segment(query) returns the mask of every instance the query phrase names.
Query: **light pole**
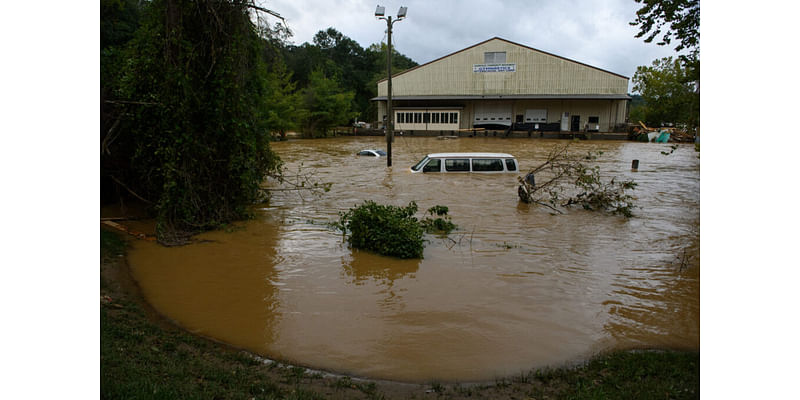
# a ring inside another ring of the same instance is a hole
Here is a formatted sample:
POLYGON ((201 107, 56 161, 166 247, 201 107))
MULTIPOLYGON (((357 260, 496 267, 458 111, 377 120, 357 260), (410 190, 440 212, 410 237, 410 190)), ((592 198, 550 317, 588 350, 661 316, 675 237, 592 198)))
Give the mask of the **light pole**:
POLYGON ((394 21, 391 16, 385 17, 385 7, 378 5, 374 15, 380 19, 387 20, 387 70, 388 74, 387 87, 387 122, 386 126, 387 154, 387 167, 392 167, 392 149, 391 149, 394 133, 394 117, 392 107, 392 79, 391 66, 392 46, 391 42, 392 28, 393 23, 400 21, 406 17, 407 7, 400 7, 396 18, 394 21))

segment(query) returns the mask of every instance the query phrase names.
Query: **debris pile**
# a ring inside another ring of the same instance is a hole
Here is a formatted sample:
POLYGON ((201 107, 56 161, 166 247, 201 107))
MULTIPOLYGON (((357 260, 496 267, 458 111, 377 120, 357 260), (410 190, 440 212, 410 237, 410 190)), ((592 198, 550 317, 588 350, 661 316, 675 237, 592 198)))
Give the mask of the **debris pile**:
POLYGON ((668 127, 654 128, 646 126, 643 122, 639 121, 639 126, 633 127, 629 138, 633 140, 645 142, 659 142, 663 143, 670 142, 679 142, 690 143, 695 141, 694 135, 684 130, 673 127, 668 127))

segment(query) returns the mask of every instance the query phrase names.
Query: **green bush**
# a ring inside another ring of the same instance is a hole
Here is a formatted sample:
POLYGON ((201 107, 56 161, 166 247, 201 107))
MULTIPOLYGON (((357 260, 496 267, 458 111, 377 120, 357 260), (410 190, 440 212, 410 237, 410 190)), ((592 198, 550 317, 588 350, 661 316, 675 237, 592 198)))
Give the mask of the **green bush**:
POLYGON ((348 241, 353 248, 368 250, 384 255, 402 258, 423 258, 423 227, 414 216, 418 209, 417 204, 413 201, 405 207, 378 204, 372 201, 366 201, 361 205, 353 208, 346 212, 339 212, 340 221, 334 225, 343 231, 348 241))
POLYGON ((421 223, 426 233, 433 233, 437 232, 445 234, 448 234, 457 227, 450 219, 448 215, 449 208, 447 206, 437 205, 428 209, 427 212, 432 216, 436 215, 438 217, 434 219, 425 217, 421 222, 421 223))

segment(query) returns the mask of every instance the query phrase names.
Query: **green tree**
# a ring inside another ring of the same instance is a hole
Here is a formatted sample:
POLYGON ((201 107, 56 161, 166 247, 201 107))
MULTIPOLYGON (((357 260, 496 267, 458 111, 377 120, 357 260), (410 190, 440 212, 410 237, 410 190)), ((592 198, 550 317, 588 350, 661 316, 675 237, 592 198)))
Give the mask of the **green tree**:
POLYGON ((633 89, 641 94, 644 104, 631 112, 631 117, 637 117, 636 121, 641 120, 650 126, 660 126, 664 123, 684 124, 690 129, 698 128, 700 115, 699 93, 696 89, 696 85, 689 76, 690 72, 683 63, 670 57, 653 61, 653 66, 639 66, 633 78, 633 89))
MULTIPOLYGON (((688 50, 689 54, 683 54, 678 57, 684 70, 682 83, 693 85, 699 99, 700 82, 700 0, 634 0, 643 6, 636 12, 636 20, 629 24, 633 26, 638 26, 639 30, 636 37, 645 37, 644 42, 650 43, 657 38, 661 37, 657 44, 663 46, 671 44, 674 38, 677 43, 674 51, 688 50)), ((697 108, 697 122, 699 125, 699 104, 690 104, 690 108, 697 108)))
POLYGON ((280 160, 270 149, 268 141, 269 102, 267 98, 271 93, 264 43, 251 19, 253 1, 235 0, 222 1, 154 0, 146 4, 141 26, 127 48, 125 63, 115 96, 115 103, 123 105, 126 118, 120 129, 125 132, 116 143, 115 152, 127 155, 131 165, 117 181, 126 181, 126 188, 152 204, 157 216, 157 236, 162 243, 180 243, 193 233, 215 227, 246 215, 246 206, 260 197, 260 184, 267 174, 279 171, 280 160))
POLYGON ((347 91, 334 79, 326 77, 325 73, 320 68, 311 72, 308 86, 302 93, 303 102, 307 115, 304 126, 304 133, 308 136, 325 136, 330 128, 347 123, 351 114, 354 92, 347 91))
MULTIPOLYGON (((366 51, 367 56, 372 65, 372 69, 371 78, 366 85, 369 91, 368 97, 371 99, 377 96, 377 82, 387 78, 387 51, 388 47, 386 43, 376 43, 369 46, 366 51)), ((410 58, 400 53, 393 46, 392 53, 392 73, 394 75, 419 65, 410 58)), ((377 120, 377 105, 370 101, 362 115, 367 120, 377 120)))
MULTIPOLYGON (((377 95, 376 82, 386 77, 386 44, 375 44, 364 50, 358 43, 331 27, 316 34, 312 44, 306 43, 299 46, 287 46, 284 52, 287 64, 293 73, 293 78, 299 88, 309 87, 312 71, 321 70, 325 76, 336 79, 345 90, 353 92, 354 113, 362 120, 375 120, 377 111, 371 99, 377 95)), ((393 71, 396 73, 417 65, 414 61, 393 49, 393 71)))
POLYGON ((687 49, 694 53, 699 53, 700 37, 700 0, 634 0, 635 2, 643 5, 637 12, 637 19, 629 24, 640 27, 636 37, 639 38, 645 36, 644 42, 650 43, 660 35, 662 35, 658 45, 670 45, 673 39, 677 39, 676 51, 687 49), (668 23, 669 29, 664 28, 668 23))
POLYGON ((306 116, 306 112, 303 108, 302 98, 299 91, 296 91, 296 83, 291 81, 291 72, 288 71, 285 65, 281 63, 276 63, 268 73, 266 83, 266 93, 264 97, 264 102, 262 106, 265 113, 265 123, 272 133, 284 138, 287 131, 299 128, 301 122, 306 116))
POLYGON ((366 51, 358 43, 332 28, 319 32, 314 36, 314 44, 319 48, 326 59, 331 61, 336 69, 335 75, 340 77, 341 84, 348 90, 353 92, 354 107, 360 115, 360 119, 364 119, 368 116, 364 112, 370 107, 373 90, 369 87, 369 79, 372 73, 372 64, 366 51))

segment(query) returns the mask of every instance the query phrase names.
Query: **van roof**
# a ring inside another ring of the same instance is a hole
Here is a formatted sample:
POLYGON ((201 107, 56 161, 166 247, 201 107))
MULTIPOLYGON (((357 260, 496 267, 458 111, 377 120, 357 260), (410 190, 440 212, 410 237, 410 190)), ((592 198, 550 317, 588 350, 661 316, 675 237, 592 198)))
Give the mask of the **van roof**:
POLYGON ((464 152, 462 153, 432 153, 427 155, 428 157, 435 158, 457 158, 455 157, 464 158, 514 158, 514 156, 506 153, 493 153, 471 152, 464 152))

